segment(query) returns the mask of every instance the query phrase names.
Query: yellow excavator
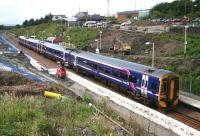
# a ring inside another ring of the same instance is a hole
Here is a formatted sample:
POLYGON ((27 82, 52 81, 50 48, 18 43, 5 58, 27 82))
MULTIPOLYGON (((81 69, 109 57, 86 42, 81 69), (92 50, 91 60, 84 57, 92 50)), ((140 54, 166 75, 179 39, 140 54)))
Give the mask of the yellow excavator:
POLYGON ((119 45, 118 51, 124 53, 126 55, 130 55, 131 50, 131 46, 125 43, 126 44, 123 44, 119 45))
POLYGON ((113 42, 113 47, 109 49, 112 50, 116 53, 123 53, 125 55, 130 55, 131 51, 131 45, 130 45, 127 43, 121 42, 123 41, 117 40, 117 42, 120 44, 116 44, 116 40, 115 38, 113 42))

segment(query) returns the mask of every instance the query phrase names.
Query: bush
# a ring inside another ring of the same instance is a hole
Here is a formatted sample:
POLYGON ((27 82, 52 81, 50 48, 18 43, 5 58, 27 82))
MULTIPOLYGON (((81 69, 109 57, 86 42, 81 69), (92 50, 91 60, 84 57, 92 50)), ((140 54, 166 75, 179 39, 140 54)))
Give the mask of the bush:
POLYGON ((182 77, 182 81, 181 85, 182 83, 182 88, 181 89, 187 92, 200 96, 200 91, 199 93, 200 88, 199 83, 200 85, 200 80, 196 79, 194 79, 191 77, 182 77), (190 90, 190 86, 191 88, 191 93, 190 90))
POLYGON ((65 41, 69 40, 68 39, 67 36, 70 36, 71 40, 71 42, 75 44, 77 48, 81 48, 82 49, 88 46, 91 41, 92 40, 96 38, 97 36, 98 29, 97 31, 97 29, 89 28, 74 28, 70 29, 70 30, 65 37, 65 41))

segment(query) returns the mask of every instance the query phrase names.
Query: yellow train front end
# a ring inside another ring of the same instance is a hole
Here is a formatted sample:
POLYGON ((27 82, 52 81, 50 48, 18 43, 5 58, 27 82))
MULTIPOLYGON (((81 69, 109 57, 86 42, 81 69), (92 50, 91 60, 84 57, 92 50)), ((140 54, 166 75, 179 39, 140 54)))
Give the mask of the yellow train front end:
POLYGON ((177 74, 173 73, 165 75, 161 78, 160 79, 160 87, 158 100, 159 106, 160 107, 168 110, 169 109, 173 109, 178 104, 179 92, 179 76, 177 74))

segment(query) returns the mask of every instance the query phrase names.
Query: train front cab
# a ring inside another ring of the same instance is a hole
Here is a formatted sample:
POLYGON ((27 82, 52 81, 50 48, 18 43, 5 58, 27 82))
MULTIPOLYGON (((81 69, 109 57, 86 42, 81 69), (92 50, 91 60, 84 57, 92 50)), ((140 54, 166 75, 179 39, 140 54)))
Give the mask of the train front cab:
POLYGON ((159 105, 160 107, 169 110, 167 109, 172 109, 178 104, 179 92, 179 77, 175 74, 170 74, 160 79, 160 83, 159 98, 158 97, 159 105))

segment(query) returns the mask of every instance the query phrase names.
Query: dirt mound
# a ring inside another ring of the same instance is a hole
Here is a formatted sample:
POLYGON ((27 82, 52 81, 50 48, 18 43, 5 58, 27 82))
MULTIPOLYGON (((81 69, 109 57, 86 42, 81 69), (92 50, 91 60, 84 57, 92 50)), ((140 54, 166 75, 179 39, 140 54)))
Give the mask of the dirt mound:
POLYGON ((61 93, 64 95, 68 95, 75 96, 73 93, 69 93, 69 91, 65 91, 67 90, 62 86, 58 84, 50 82, 45 82, 43 83, 30 80, 23 76, 16 73, 8 72, 0 72, 0 94, 4 95, 5 93, 16 96, 32 96, 43 95, 43 92, 46 91, 50 91, 54 92, 61 93))
POLYGON ((9 94, 13 94, 18 96, 31 95, 41 95, 44 89, 45 85, 31 80, 23 76, 16 73, 8 72, 0 72, 0 94, 8 93, 9 94))
POLYGON ((34 82, 35 81, 32 81, 23 76, 16 73, 6 72, 0 72, 0 86, 10 86, 19 85, 30 84, 34 82))
POLYGON ((0 44, 0 51, 4 51, 8 50, 8 46, 5 46, 1 41, 0 44))

